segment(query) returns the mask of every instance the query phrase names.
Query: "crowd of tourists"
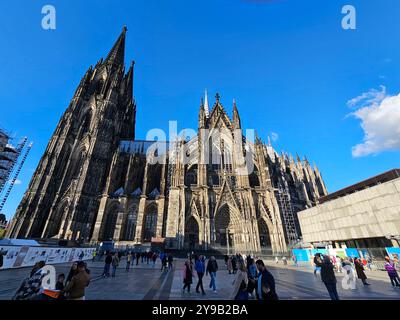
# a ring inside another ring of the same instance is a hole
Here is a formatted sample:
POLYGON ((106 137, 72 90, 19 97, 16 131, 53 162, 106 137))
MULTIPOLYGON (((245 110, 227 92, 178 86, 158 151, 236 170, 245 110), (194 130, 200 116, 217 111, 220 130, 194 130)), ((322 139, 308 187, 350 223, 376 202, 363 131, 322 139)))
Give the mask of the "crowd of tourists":
MULTIPOLYGON (((339 296, 337 290, 337 281, 335 273, 345 273, 344 284, 350 289, 355 290, 357 286, 357 279, 361 280, 362 286, 369 286, 365 272, 365 268, 371 268, 366 259, 361 259, 357 257, 352 258, 335 256, 323 255, 320 253, 316 253, 313 259, 314 267, 314 273, 315 277, 320 272, 321 279, 325 285, 332 300, 339 300, 339 296)), ((400 287, 400 279, 397 272, 398 266, 398 259, 391 259, 387 255, 385 258, 384 267, 388 274, 391 283, 393 287, 400 287)))
MULTIPOLYGON (((172 269, 174 259, 172 254, 168 254, 163 252, 147 251, 149 252, 140 252, 128 251, 124 252, 118 251, 120 252, 105 252, 104 267, 102 275, 104 278, 109 277, 115 277, 117 269, 121 262, 122 257, 125 256, 125 271, 129 272, 131 268, 136 265, 143 264, 151 265, 154 268, 156 264, 158 259, 159 259, 161 267, 161 271, 169 269, 172 269)), ((95 256, 92 260, 95 261, 95 256)))
MULTIPOLYGON (((208 258, 203 255, 198 255, 191 252, 187 257, 182 266, 182 279, 183 283, 182 294, 191 293, 191 286, 195 283, 195 290, 197 294, 207 295, 204 286, 206 278, 209 291, 217 294, 217 273, 227 272, 230 278, 230 300, 246 300, 250 299, 265 300, 278 300, 275 283, 275 279, 262 260, 250 255, 237 254, 224 256, 224 268, 220 268, 216 258, 212 256, 208 258)), ((73 262, 68 274, 58 273, 54 291, 43 288, 42 281, 47 273, 44 260, 37 262, 28 275, 23 281, 13 297, 14 300, 52 300, 56 299, 85 300, 85 289, 90 284, 91 275, 86 262, 79 257, 78 261, 73 262)), ((332 300, 339 300, 336 274, 342 274, 342 285, 349 289, 356 289, 358 280, 365 286, 369 286, 365 270, 370 267, 365 259, 333 256, 316 253, 312 260, 314 267, 314 275, 322 280, 332 300)), ((144 252, 126 251, 104 252, 104 268, 101 276, 105 278, 116 277, 118 267, 123 263, 125 271, 129 272, 132 267, 144 264, 151 268, 155 268, 158 260, 162 272, 173 268, 174 258, 171 253, 148 251, 144 252)), ((399 262, 397 257, 392 258, 385 256, 384 267, 387 272, 392 287, 400 287, 400 278, 398 274, 399 262)), ((98 253, 93 252, 93 261, 97 261, 98 253)), ((287 266, 288 260, 282 258, 282 263, 287 266)), ((298 263, 293 255, 293 263, 298 267, 298 263)), ((281 261, 276 257, 274 262, 277 264, 281 261)))
MULTIPOLYGON (((251 255, 247 256, 239 254, 229 256, 225 256, 225 266, 229 274, 234 275, 232 283, 232 288, 230 298, 233 300, 246 300, 250 299, 265 300, 278 300, 278 296, 276 292, 275 284, 275 280, 273 276, 267 269, 263 261, 259 259, 255 260, 251 255)), ((203 284, 203 280, 204 276, 210 276, 209 288, 215 293, 217 293, 217 273, 219 269, 216 258, 212 256, 207 260, 204 255, 197 255, 191 254, 184 263, 182 271, 183 284, 182 295, 186 292, 190 294, 191 285, 193 284, 193 280, 197 275, 196 293, 206 295, 203 284)))

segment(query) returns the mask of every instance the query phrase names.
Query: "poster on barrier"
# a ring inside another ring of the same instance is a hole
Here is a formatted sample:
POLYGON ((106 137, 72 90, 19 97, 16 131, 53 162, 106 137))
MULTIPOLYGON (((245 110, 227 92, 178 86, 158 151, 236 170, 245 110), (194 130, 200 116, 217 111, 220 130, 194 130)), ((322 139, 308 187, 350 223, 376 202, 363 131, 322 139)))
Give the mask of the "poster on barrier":
POLYGON ((305 262, 309 261, 308 250, 304 249, 293 249, 293 254, 295 257, 297 262, 305 262))
POLYGON ((48 264, 66 263, 81 260, 87 260, 92 258, 92 254, 95 248, 81 248, 77 249, 75 248, 45 247, 13 246, 0 246, 0 249, 3 254, 3 265, 0 269, 5 269, 14 268, 34 266, 38 261, 44 261, 48 264))
POLYGON ((21 247, 4 246, 0 246, 0 251, 2 252, 3 256, 3 267, 2 265, 1 269, 7 269, 12 267, 18 255, 20 248, 21 247))
POLYGON ((352 258, 360 258, 360 256, 358 250, 354 248, 346 248, 345 250, 347 257, 352 258))
POLYGON ((14 268, 21 267, 29 250, 29 246, 21 246, 18 254, 14 262, 13 267, 14 268))
POLYGON ((385 248, 388 254, 388 255, 391 259, 395 259, 395 258, 399 259, 400 255, 400 248, 396 247, 388 247, 386 248, 385 248))

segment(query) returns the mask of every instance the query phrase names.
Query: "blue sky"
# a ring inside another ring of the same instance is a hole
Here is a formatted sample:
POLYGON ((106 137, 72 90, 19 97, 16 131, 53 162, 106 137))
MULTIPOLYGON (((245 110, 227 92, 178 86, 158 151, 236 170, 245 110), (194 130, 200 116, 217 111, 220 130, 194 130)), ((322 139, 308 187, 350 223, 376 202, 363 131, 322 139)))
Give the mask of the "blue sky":
POLYGON ((21 184, 15 186, 4 211, 9 218, 18 205, 49 139, 87 68, 106 55, 118 36, 124 23, 128 26, 126 60, 135 60, 135 95, 137 102, 137 138, 144 139, 149 128, 168 128, 168 120, 177 120, 179 128, 196 128, 200 98, 207 87, 212 103, 217 90, 227 111, 232 111, 232 98, 236 99, 244 128, 255 128, 263 139, 273 132, 279 135, 274 148, 305 156, 319 166, 330 192, 400 165, 399 140, 390 139, 396 129, 400 105, 394 97, 400 93, 400 2, 396 0, 304 0, 279 0, 273 1, 251 0, 234 0, 170 1, 158 0, 136 1, 53 0, 43 1, 16 0, 2 5, 0 23, 2 71, 0 75, 0 125, 18 138, 27 135, 35 144, 20 176, 21 184), (41 8, 48 3, 57 9, 57 29, 45 31, 41 27, 41 8), (343 30, 341 9, 346 4, 351 4, 357 9, 357 30, 343 30), (368 103, 357 107, 347 102, 364 94, 368 103), (363 143, 367 133, 370 152, 362 148, 352 152, 352 148, 363 143), (392 104, 382 110, 382 100, 392 104), (385 120, 394 120, 386 127, 385 120))

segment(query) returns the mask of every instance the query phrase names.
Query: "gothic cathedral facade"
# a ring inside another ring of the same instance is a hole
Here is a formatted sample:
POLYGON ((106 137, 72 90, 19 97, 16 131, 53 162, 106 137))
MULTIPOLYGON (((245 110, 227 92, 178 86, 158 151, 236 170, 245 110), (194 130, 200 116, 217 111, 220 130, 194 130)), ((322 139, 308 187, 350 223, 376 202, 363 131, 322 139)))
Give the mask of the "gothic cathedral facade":
POLYGON ((86 72, 51 138, 7 232, 10 238, 54 238, 97 242, 111 240, 120 245, 144 245, 157 238, 163 238, 167 248, 193 250, 218 250, 222 252, 228 248, 233 252, 285 252, 291 244, 301 237, 296 213, 317 203, 320 196, 326 195, 327 191, 319 170, 305 159, 296 159, 285 153, 277 154, 270 142, 265 144, 256 135, 254 143, 244 136, 237 106, 233 102, 233 116, 229 117, 217 95, 213 107, 209 108, 207 95, 200 106, 197 134, 190 139, 177 139, 166 143, 135 140, 136 105, 133 93, 133 61, 126 73, 124 60, 126 31, 125 27, 109 54, 86 72))

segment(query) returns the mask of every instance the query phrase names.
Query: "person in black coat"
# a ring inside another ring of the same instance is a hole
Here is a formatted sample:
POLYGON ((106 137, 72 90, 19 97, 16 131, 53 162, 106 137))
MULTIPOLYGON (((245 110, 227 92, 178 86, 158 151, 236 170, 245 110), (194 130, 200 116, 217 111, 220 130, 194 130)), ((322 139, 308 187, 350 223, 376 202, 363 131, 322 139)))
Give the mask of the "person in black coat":
POLYGON ((334 268, 335 268, 331 261, 329 256, 325 255, 323 259, 323 261, 321 265, 321 279, 324 283, 332 300, 339 300, 339 297, 337 291, 337 286, 336 288, 337 282, 336 277, 334 272, 334 268))
POLYGON ((184 278, 183 281, 184 285, 182 291, 182 293, 184 293, 186 288, 187 288, 189 294, 190 292, 190 287, 192 283, 193 276, 193 272, 192 267, 190 261, 186 261, 184 266, 183 277, 184 278))
POLYGON ((279 300, 277 293, 276 294, 275 281, 273 275, 267 270, 262 260, 257 260, 256 263, 257 268, 259 272, 258 279, 256 285, 256 291, 257 299, 260 300, 279 300))
POLYGON ((233 255, 232 258, 232 264, 233 274, 236 274, 237 270, 237 259, 236 255, 233 255))
POLYGON ((1 249, 0 252, 0 269, 3 265, 3 253, 1 249))
POLYGON ((367 277, 364 272, 364 267, 361 261, 357 258, 354 259, 354 264, 355 268, 358 278, 362 281, 363 285, 370 285, 370 284, 366 282, 367 277))

